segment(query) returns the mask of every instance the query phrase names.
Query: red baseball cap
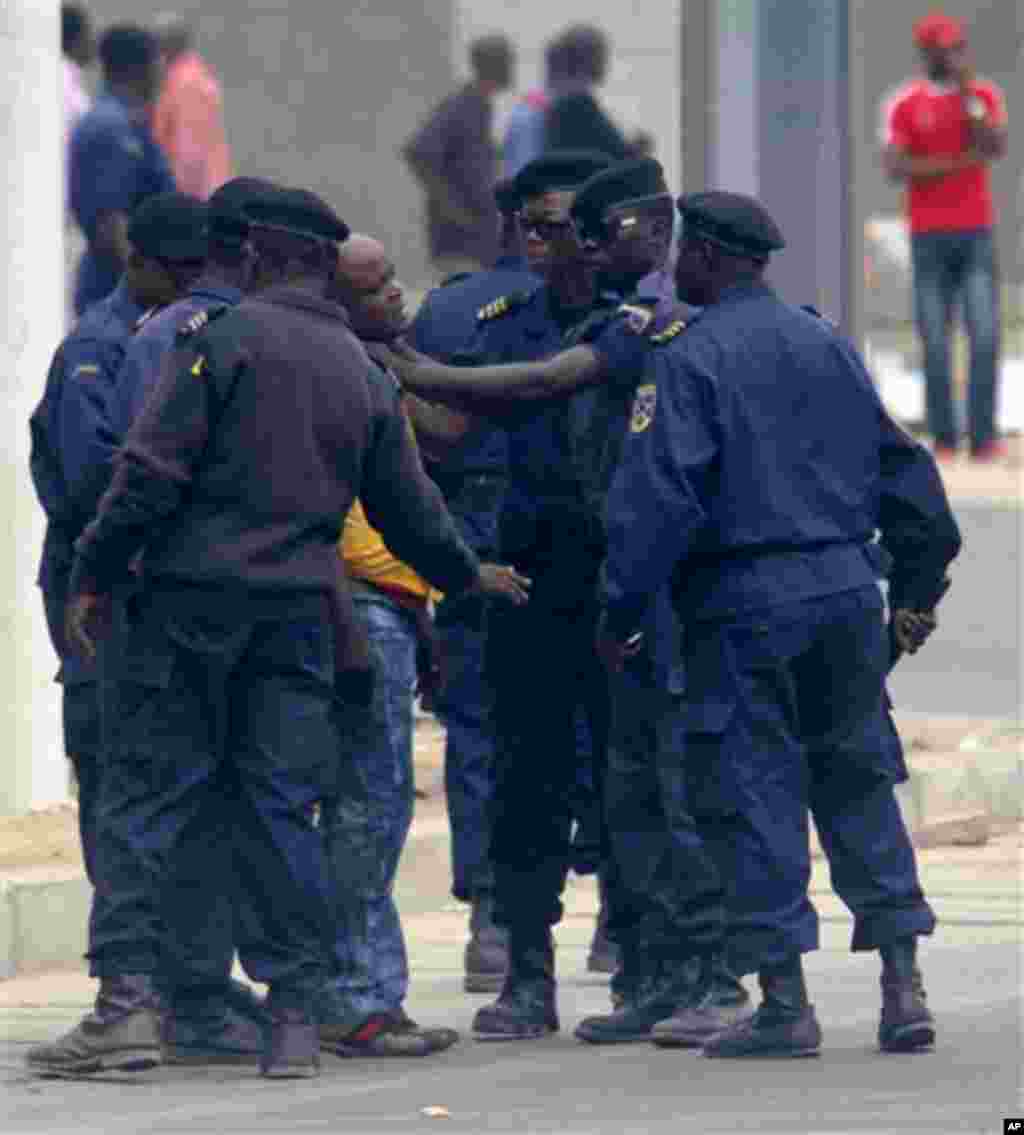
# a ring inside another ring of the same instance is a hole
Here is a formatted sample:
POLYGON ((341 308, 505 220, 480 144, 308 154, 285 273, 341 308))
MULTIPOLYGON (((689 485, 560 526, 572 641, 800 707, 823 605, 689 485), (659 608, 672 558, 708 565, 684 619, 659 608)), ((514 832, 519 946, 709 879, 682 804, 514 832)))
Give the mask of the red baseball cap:
POLYGON ((948 49, 956 47, 966 42, 966 31, 962 22, 939 11, 935 11, 914 24, 914 38, 919 47, 927 48, 931 47, 948 49))

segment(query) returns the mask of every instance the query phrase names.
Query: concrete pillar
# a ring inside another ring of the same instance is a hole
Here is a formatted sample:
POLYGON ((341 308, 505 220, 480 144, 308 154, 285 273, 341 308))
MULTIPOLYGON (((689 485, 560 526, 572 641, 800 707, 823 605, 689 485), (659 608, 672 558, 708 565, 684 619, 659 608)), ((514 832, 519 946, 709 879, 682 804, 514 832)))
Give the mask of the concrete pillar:
POLYGON ((57 0, 4 0, 0 7, 0 162, 4 207, 0 214, 0 270, 4 275, 0 329, 0 372, 6 433, 1 471, 5 546, 0 582, 0 813, 12 813, 67 797, 67 777, 61 742, 58 690, 51 680, 57 664, 46 634, 41 601, 35 580, 44 522, 28 476, 29 416, 41 393, 49 362, 63 332, 63 132, 59 58, 60 26, 57 0))
POLYGON ((858 309, 853 298, 859 284, 860 242, 851 217, 849 103, 849 0, 682 0, 684 59, 697 65, 683 75, 684 121, 694 127, 693 138, 683 137, 685 188, 721 188, 757 196, 777 220, 787 238, 788 248, 774 258, 769 276, 786 300, 815 304, 854 332, 858 309), (703 187, 690 172, 703 174, 703 187), (702 121, 699 108, 708 108, 702 121))

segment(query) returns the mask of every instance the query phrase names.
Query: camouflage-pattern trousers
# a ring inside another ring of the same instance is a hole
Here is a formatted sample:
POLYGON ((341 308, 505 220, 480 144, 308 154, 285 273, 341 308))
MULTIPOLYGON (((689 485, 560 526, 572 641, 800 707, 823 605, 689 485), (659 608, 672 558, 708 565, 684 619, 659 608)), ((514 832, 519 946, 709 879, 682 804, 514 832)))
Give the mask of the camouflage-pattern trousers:
POLYGON ((365 621, 376 657, 376 682, 370 710, 346 710, 341 730, 343 750, 337 798, 325 806, 321 821, 328 862, 337 929, 321 1010, 322 1019, 333 1024, 351 1023, 354 1030, 371 1014, 398 1010, 406 997, 409 976, 405 941, 393 894, 395 876, 412 819, 414 799, 413 762, 414 689, 416 678, 416 630, 413 615, 384 593, 360 588, 355 595, 356 605, 365 621))

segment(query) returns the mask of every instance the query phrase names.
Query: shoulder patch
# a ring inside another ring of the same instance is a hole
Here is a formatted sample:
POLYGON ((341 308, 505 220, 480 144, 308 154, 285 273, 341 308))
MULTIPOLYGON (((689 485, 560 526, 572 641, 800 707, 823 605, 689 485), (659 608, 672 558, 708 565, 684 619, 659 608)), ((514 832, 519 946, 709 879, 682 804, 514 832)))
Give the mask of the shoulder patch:
POLYGON ((526 305, 532 297, 532 292, 520 291, 499 297, 479 309, 476 316, 478 324, 501 317, 526 305))
POLYGON ((684 320, 674 320, 661 331, 651 336, 650 340, 653 345, 663 345, 672 341, 686 328, 687 324, 684 320))
POLYGON ((197 334, 210 323, 217 319, 228 310, 230 305, 220 304, 200 311, 191 316, 178 330, 176 337, 179 341, 183 341, 197 334))
POLYGON ((637 388, 630 419, 630 430, 633 434, 644 432, 652 423, 656 405, 656 384, 642 384, 637 388))
POLYGON ((147 310, 137 319, 132 328, 133 333, 137 332, 151 320, 158 312, 162 310, 162 305, 155 305, 147 310))

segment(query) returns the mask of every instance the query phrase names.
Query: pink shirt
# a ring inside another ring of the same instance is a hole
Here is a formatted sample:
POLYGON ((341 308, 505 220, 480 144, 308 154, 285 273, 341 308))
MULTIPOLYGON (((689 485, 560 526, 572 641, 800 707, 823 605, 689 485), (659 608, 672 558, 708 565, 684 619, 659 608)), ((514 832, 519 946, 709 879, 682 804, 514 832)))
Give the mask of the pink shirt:
POLYGON ((166 153, 180 191, 205 200, 231 176, 231 158, 224 127, 221 87, 213 73, 197 53, 188 52, 176 59, 168 69, 162 91, 153 115, 153 132, 157 142, 166 153))

